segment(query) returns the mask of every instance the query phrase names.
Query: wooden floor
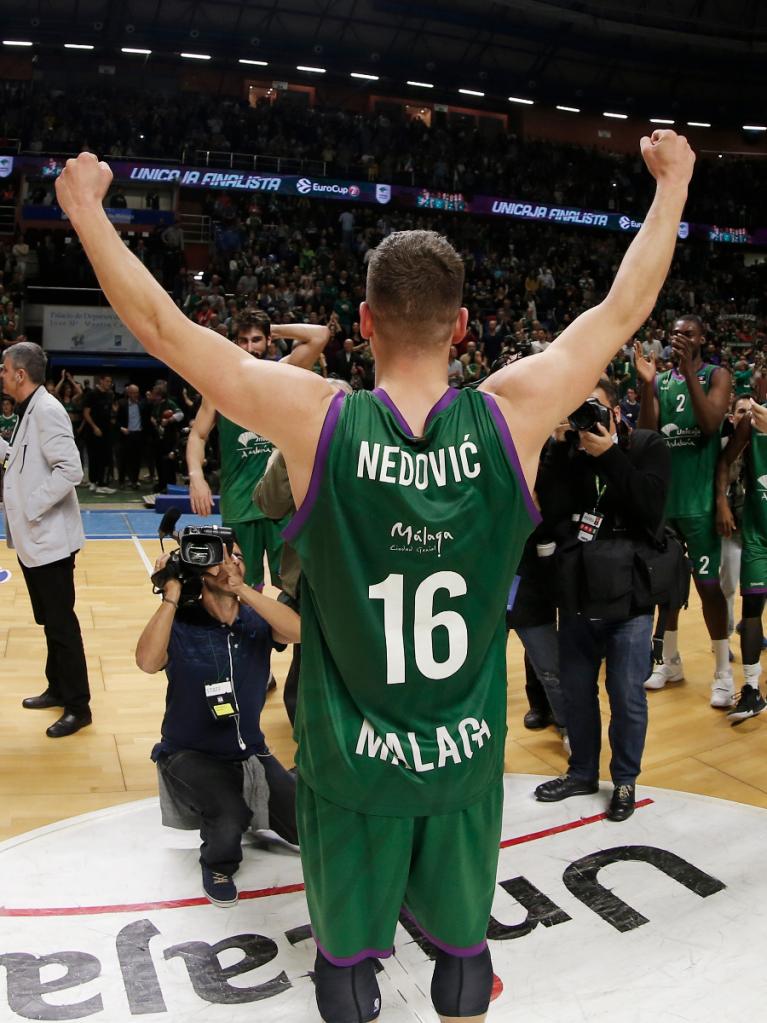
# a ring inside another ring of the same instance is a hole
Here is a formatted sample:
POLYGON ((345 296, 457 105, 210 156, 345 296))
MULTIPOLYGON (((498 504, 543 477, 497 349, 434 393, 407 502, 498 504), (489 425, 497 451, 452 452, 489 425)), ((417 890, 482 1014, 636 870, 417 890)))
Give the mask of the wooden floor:
MULTIPOLYGON (((93 726, 65 740, 48 740, 43 730, 60 712, 22 710, 21 698, 44 690, 45 644, 41 628, 34 624, 25 586, 13 554, 0 547, 0 568, 10 568, 14 577, 0 589, 0 840, 60 819, 156 794, 155 769, 148 756, 158 737, 163 710, 165 675, 146 676, 135 667, 133 653, 139 633, 156 606, 139 552, 132 541, 90 541, 78 559, 77 576, 78 612, 83 632, 92 692, 93 726)), ((687 681, 650 696, 650 726, 641 782, 767 807, 767 714, 734 728, 708 702, 713 660, 696 597, 683 618, 680 631, 687 681)), ((531 733, 522 727, 525 704, 521 649, 515 636, 509 642, 509 735, 506 753, 506 771, 534 774, 558 774, 566 768, 566 758, 554 729, 531 733)), ((279 691, 269 696, 264 716, 264 732, 273 751, 289 767, 295 751, 279 691)), ((275 656, 273 667, 281 689, 289 661, 289 652, 275 656)), ((160 550, 157 541, 141 541, 152 561, 160 550)), ((736 647, 735 686, 741 685, 739 651, 736 647)), ((609 749, 603 755, 602 778, 608 777, 609 749)))

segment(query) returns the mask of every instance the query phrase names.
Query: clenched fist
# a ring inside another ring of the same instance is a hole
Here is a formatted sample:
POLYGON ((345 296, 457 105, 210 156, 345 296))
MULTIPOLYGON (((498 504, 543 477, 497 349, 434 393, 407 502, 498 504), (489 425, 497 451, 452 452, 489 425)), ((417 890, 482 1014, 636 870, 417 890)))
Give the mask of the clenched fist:
POLYGON ((94 154, 82 151, 77 158, 67 160, 64 169, 55 184, 57 198, 59 205, 71 220, 79 213, 100 207, 113 179, 112 171, 106 163, 98 160, 94 154))
POLYGON ((655 130, 650 137, 644 136, 640 141, 640 149, 647 168, 658 183, 672 184, 686 187, 692 176, 695 159, 695 155, 685 137, 676 134, 673 130, 655 130))

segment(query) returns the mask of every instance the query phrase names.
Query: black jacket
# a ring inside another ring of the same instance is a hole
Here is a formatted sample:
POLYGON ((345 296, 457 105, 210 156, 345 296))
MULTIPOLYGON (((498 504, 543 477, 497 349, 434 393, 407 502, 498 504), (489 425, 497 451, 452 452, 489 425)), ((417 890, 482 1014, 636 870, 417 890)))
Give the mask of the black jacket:
POLYGON ((558 605, 563 613, 583 613, 590 617, 617 620, 650 611, 659 598, 652 581, 652 561, 663 533, 664 510, 671 472, 670 454, 658 432, 638 429, 598 458, 577 450, 567 442, 549 444, 538 478, 538 495, 546 530, 557 542, 558 605), (595 538, 587 543, 577 539, 580 514, 595 511, 605 517, 595 538))

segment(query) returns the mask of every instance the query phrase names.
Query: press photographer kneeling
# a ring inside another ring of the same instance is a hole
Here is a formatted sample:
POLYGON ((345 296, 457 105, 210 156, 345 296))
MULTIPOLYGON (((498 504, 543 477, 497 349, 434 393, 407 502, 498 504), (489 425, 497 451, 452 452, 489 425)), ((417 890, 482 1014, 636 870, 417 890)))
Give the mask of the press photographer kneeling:
POLYGON ((269 752, 259 723, 270 672, 271 648, 300 641, 300 619, 294 610, 244 584, 244 562, 232 531, 208 527, 203 531, 183 530, 180 550, 159 557, 152 579, 163 600, 140 636, 136 651, 137 666, 149 674, 165 669, 168 681, 162 737, 151 753, 158 769, 163 824, 174 827, 199 828, 202 841, 200 855, 204 893, 214 905, 229 906, 237 902, 237 889, 232 879, 242 858, 241 841, 246 830, 270 828, 291 844, 297 844, 295 816, 295 778, 269 752))
POLYGON ((567 774, 539 785, 534 793, 539 801, 554 801, 598 791, 601 736, 598 679, 602 659, 606 658, 606 688, 610 705, 611 776, 615 787, 608 813, 610 820, 622 821, 634 812, 635 781, 640 771, 647 726, 647 705, 644 687, 650 652, 654 605, 664 603, 684 585, 684 557, 677 542, 663 534, 664 507, 670 478, 670 458, 664 441, 655 431, 619 429, 620 413, 617 394, 610 380, 602 378, 588 401, 558 430, 550 444, 538 478, 538 495, 544 516, 557 542, 560 680, 571 752, 567 774))

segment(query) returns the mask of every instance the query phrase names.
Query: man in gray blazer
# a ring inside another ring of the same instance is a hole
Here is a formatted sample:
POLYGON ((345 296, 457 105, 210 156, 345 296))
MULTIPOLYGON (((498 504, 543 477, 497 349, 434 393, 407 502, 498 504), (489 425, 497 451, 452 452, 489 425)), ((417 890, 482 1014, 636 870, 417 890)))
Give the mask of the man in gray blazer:
POLYGON ((15 399, 18 422, 10 441, 0 440, 0 465, 4 466, 4 505, 8 546, 15 549, 28 590, 36 623, 44 626, 48 652, 46 667, 47 688, 42 694, 22 700, 26 709, 63 708, 64 714, 48 728, 46 734, 53 739, 70 735, 91 722, 90 695, 85 657, 79 623, 75 613, 74 567, 76 554, 85 541, 75 488, 82 478, 82 469, 69 418, 62 404, 44 388, 46 357, 41 347, 25 340, 12 346, 3 354, 2 379, 3 391, 15 399))

